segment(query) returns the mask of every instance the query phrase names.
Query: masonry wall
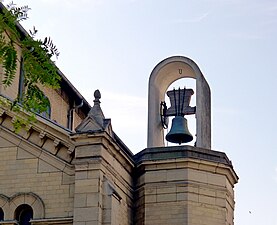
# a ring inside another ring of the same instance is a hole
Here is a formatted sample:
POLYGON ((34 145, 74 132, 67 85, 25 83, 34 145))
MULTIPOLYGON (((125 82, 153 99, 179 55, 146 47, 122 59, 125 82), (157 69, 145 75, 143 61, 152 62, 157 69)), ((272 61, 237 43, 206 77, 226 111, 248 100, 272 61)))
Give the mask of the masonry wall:
POLYGON ((26 204, 30 205, 34 211, 34 219, 55 218, 72 218, 73 214, 74 187, 75 171, 73 166, 68 163, 70 160, 70 151, 66 149, 65 144, 69 147, 69 144, 65 138, 65 132, 59 134, 58 130, 50 127, 37 121, 36 125, 32 127, 23 127, 19 133, 14 132, 11 114, 1 109, 0 118, 0 207, 4 210, 4 220, 15 220, 15 210, 19 205, 26 204))
POLYGON ((120 149, 116 149, 112 141, 108 136, 104 135, 105 137, 101 138, 91 137, 90 142, 94 144, 82 146, 82 142, 89 139, 85 137, 77 137, 75 140, 80 146, 76 148, 75 162, 76 170, 74 209, 74 224, 83 224, 100 225, 128 225, 132 224, 133 216, 132 210, 133 208, 133 194, 132 179, 131 175, 133 166, 131 161, 123 155, 120 149))
MULTIPOLYGON (((21 139, 13 138, 3 131, 0 134, 0 181, 1 179, 0 186, 1 194, 6 196, 11 197, 19 193, 27 193, 32 192, 40 196, 45 205, 45 216, 50 218, 53 217, 67 217, 73 215, 72 209, 73 207, 73 188, 74 188, 72 180, 69 175, 58 169, 53 164, 49 164, 49 160, 47 156, 39 158, 37 157, 40 155, 39 150, 28 144, 19 140, 21 139), (11 138, 15 142, 10 142, 11 138)), ((6 219, 15 219, 13 218, 5 218, 6 219)))
POLYGON ((233 189, 234 185, 237 181, 237 177, 224 154, 210 150, 205 150, 188 146, 178 146, 180 147, 155 148, 147 149, 138 154, 137 160, 139 161, 136 175, 137 183, 136 182, 135 199, 135 224, 141 225, 152 225, 167 224, 182 225, 186 224, 191 225, 234 225, 234 194, 233 189))
POLYGON ((57 223, 57 217, 60 224, 89 225, 154 225, 158 224, 191 225, 233 225, 234 199, 233 188, 238 179, 225 153, 188 146, 181 146, 154 148, 146 149, 134 156, 124 148, 111 129, 102 130, 95 132, 81 132, 73 134, 51 122, 38 118, 37 122, 22 128, 18 134, 14 132, 13 122, 15 117, 15 113, 0 107, 0 206, 4 212, 6 222, 15 219, 14 213, 19 204, 30 204, 35 211, 33 225, 44 224, 57 223))
MULTIPOLYGON (((70 109, 69 104, 69 98, 71 97, 64 94, 63 96, 56 90, 49 88, 45 87, 41 87, 44 93, 48 98, 50 102, 51 108, 51 120, 55 121, 64 127, 67 128, 68 122, 68 113, 70 109)), ((77 114, 75 110, 73 112, 73 129, 79 125, 84 118, 82 118, 77 114)))

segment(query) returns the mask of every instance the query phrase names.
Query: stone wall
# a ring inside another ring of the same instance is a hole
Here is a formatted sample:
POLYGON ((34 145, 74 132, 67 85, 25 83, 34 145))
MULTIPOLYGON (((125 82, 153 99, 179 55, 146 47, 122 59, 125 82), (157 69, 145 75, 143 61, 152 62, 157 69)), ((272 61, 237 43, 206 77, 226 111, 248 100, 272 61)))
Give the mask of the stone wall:
POLYGON ((132 211, 133 203, 132 170, 134 166, 131 158, 124 154, 122 150, 116 144, 113 138, 104 132, 102 132, 96 135, 88 135, 86 134, 73 136, 73 139, 77 142, 75 158, 76 175, 75 186, 74 215, 74 224, 86 224, 88 223, 92 225, 96 224, 111 225, 127 225, 132 224, 133 215, 132 211), (91 144, 82 145, 84 143, 88 143, 89 139, 91 144))
POLYGON ((154 148, 144 150, 135 156, 138 166, 137 170, 136 199, 136 211, 135 224, 155 225, 162 224, 172 224, 207 225, 220 225, 224 224, 233 225, 234 195, 233 188, 238 179, 232 168, 231 163, 224 153, 187 146, 180 146, 178 147, 154 148))
MULTIPOLYGON (((34 140, 30 134, 29 141, 19 135, 14 134, 11 130, 1 125, 0 132, 0 185, 1 195, 9 199, 0 206, 8 211, 4 210, 4 216, 5 220, 14 220, 14 211, 10 209, 14 202, 15 196, 27 194, 31 193, 39 197, 43 203, 43 216, 48 218, 59 217, 72 217, 73 213, 73 209, 74 173, 74 168, 69 164, 60 158, 34 144, 30 140, 34 140), (9 210, 6 206, 10 205, 9 210)), ((17 200, 16 205, 26 204, 25 198, 17 200)), ((34 213, 41 216, 41 213, 34 211, 34 213)), ((3 123, 3 125, 7 125, 7 123, 3 123)))
POLYGON ((0 184, 0 207, 4 210, 4 221, 14 221, 14 211, 22 204, 28 204, 34 209, 33 225, 57 223, 80 225, 151 225, 159 224, 218 225, 233 225, 234 209, 234 195, 233 188, 238 179, 228 158, 224 153, 190 146, 183 146, 152 148, 146 149, 133 156, 108 126, 107 129, 72 133, 54 123, 38 118, 37 122, 21 129, 19 133, 14 132, 13 122, 16 114, 1 107, 0 114, 0 184))

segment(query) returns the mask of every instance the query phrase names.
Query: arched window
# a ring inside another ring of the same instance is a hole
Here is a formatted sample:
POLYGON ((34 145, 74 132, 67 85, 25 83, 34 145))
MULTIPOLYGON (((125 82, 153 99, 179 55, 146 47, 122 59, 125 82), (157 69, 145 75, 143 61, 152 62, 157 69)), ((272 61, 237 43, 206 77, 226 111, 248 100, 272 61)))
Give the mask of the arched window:
POLYGON ((30 221, 33 217, 33 210, 30 205, 25 204, 21 204, 23 205, 18 206, 16 210, 15 211, 15 218, 18 222, 19 225, 31 225, 30 221))
POLYGON ((2 208, 0 208, 0 221, 4 220, 4 213, 2 208))
POLYGON ((51 115, 51 105, 49 100, 44 94, 44 100, 43 98, 44 103, 48 105, 45 110, 46 111, 42 111, 38 110, 37 113, 41 115, 43 117, 50 119, 51 115))
POLYGON ((23 58, 21 58, 20 63, 20 74, 19 79, 18 94, 19 103, 22 103, 22 100, 25 87, 24 86, 24 67, 23 58))
POLYGON ((41 115, 42 116, 46 118, 50 119, 51 115, 51 110, 50 103, 49 99, 45 96, 46 100, 47 98, 48 105, 46 111, 40 113, 41 115))

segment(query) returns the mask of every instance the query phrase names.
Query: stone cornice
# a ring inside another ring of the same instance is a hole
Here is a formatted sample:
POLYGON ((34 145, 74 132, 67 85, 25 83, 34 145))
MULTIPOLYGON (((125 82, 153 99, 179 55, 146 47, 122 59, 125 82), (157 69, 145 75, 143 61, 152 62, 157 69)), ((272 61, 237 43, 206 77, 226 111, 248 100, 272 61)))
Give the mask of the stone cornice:
POLYGON ((199 170, 208 171, 214 173, 224 174, 231 183, 234 184, 238 182, 238 177, 234 170, 231 162, 225 153, 217 151, 200 148, 189 146, 174 146, 172 147, 164 147, 148 148, 140 152, 134 156, 134 159, 139 173, 142 173, 146 165, 160 164, 160 163, 169 165, 173 163, 175 167, 177 163, 178 164, 185 164, 185 168, 189 168, 199 170))
POLYGON ((73 159, 75 146, 69 136, 70 132, 58 125, 53 122, 38 116, 36 121, 25 126, 20 129, 19 132, 15 133, 13 124, 17 117, 24 119, 27 118, 28 114, 23 112, 16 113, 2 106, 0 109, 0 128, 12 132, 10 133, 20 139, 24 140, 30 144, 40 148, 53 155, 54 156, 58 156, 59 158, 69 164, 73 159), (60 150, 68 152, 66 154, 59 154, 60 150))
POLYGON ((130 151, 125 149, 123 145, 119 143, 117 139, 110 136, 107 132, 102 130, 98 130, 98 131, 91 132, 79 133, 72 134, 70 138, 75 141, 75 145, 77 149, 78 146, 95 145, 101 145, 106 149, 115 153, 111 153, 114 155, 119 153, 120 157, 130 164, 134 166, 133 155, 130 151))
POLYGON ((213 162, 225 164, 231 166, 232 166, 232 164, 225 153, 217 151, 206 149, 191 146, 185 145, 180 146, 164 147, 159 147, 147 148, 136 154, 134 157, 136 164, 139 164, 145 161, 150 160, 174 159, 183 158, 191 158, 200 159, 213 162))

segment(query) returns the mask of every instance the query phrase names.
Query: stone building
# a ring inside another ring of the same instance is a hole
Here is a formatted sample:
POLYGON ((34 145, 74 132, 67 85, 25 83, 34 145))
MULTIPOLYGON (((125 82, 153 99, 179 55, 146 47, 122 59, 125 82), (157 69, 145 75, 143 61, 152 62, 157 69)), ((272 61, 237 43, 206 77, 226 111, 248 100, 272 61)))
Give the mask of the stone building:
MULTIPOLYGON (((31 224, 35 225, 52 224, 96 225, 153 225, 158 224, 179 225, 233 225, 234 209, 234 185, 238 179, 231 162, 223 152, 211 150, 210 139, 210 94, 208 85, 198 67, 192 60, 181 56, 167 58, 157 65, 152 72, 149 81, 148 147, 134 155, 113 131, 110 119, 105 118, 100 105, 101 93, 97 90, 94 94, 95 99, 92 107, 59 70, 62 79, 60 90, 42 88, 52 107, 47 114, 37 115, 37 120, 15 134, 13 124, 16 114, 4 105, 0 105, 0 224, 31 224), (161 125, 159 108, 169 84, 182 77, 190 77, 196 79, 196 112, 197 138, 195 146, 184 145, 165 147, 163 133, 161 125)), ((14 83, 5 90, 0 83, 0 97, 12 100, 17 97, 20 84, 21 69, 19 64, 14 83)), ((24 33, 24 29, 18 24, 19 29, 24 33)), ((21 111, 21 117, 27 116, 21 111)))

